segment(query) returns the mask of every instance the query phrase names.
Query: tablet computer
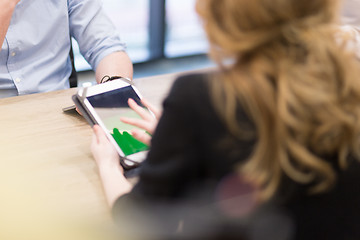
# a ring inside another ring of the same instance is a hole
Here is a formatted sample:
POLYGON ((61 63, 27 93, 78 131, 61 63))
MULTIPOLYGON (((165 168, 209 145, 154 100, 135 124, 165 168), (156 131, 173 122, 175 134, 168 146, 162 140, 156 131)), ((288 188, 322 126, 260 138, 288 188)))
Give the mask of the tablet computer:
MULTIPOLYGON (((145 144, 137 140, 131 135, 130 130, 137 128, 132 125, 126 124, 120 121, 120 117, 141 118, 138 114, 129 107, 128 103, 128 99, 131 98, 139 105, 145 108, 141 102, 141 95, 134 85, 130 82, 119 79, 81 89, 73 96, 73 101, 90 125, 98 124, 105 132, 110 142, 113 144, 120 156, 120 164, 126 169, 137 167, 146 157, 149 147, 145 144)), ((148 110, 152 116, 154 115, 148 110)))

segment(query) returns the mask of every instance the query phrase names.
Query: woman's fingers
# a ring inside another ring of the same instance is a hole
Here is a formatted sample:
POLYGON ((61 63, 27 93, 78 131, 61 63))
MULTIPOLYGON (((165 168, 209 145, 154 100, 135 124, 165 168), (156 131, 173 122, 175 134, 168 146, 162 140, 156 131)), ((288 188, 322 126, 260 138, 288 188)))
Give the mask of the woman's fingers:
POLYGON ((104 141, 108 141, 107 137, 106 137, 105 133, 101 128, 99 125, 94 125, 93 127, 94 135, 96 138, 96 142, 99 144, 103 143, 104 141))
POLYGON ((153 112, 157 120, 158 119, 159 119, 161 115, 161 111, 156 107, 150 103, 145 99, 142 99, 141 101, 145 107, 146 106, 151 112, 153 112))
POLYGON ((121 116, 120 120, 125 123, 135 126, 151 133, 153 129, 152 130, 152 126, 153 124, 151 122, 141 119, 134 118, 122 117, 121 116))
POLYGON ((129 99, 128 102, 128 103, 131 109, 132 108, 138 115, 139 113, 140 117, 144 119, 145 120, 151 120, 153 118, 149 112, 142 107, 137 104, 133 99, 129 99))
POLYGON ((151 136, 145 132, 135 129, 131 131, 133 137, 138 140, 150 146, 151 138, 151 136))
POLYGON ((100 127, 98 125, 94 125, 93 128, 94 135, 93 133, 94 138, 93 138, 98 145, 100 142, 100 127))
POLYGON ((147 133, 153 134, 157 124, 157 118, 159 118, 161 114, 160 111, 146 100, 144 99, 141 100, 143 105, 149 109, 154 114, 156 118, 146 109, 145 109, 137 104, 133 99, 128 99, 128 103, 131 109, 133 109, 141 118, 142 119, 135 118, 121 117, 120 120, 125 123, 128 124, 132 125, 139 128, 144 130, 135 129, 131 131, 132 134, 134 138, 148 145, 150 145, 151 137, 152 136, 147 133), (146 132, 142 131, 145 130, 146 132))

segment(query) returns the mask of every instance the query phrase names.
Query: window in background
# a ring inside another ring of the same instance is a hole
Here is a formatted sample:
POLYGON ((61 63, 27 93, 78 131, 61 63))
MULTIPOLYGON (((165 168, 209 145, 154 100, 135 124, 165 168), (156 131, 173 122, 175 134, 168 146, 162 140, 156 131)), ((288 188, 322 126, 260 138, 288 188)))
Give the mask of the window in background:
MULTIPOLYGON (((127 52, 134 63, 149 60, 149 55, 148 40, 149 36, 148 32, 149 12, 149 0, 102 0, 104 9, 118 30, 121 38, 127 45, 127 52)), ((73 44, 75 59, 75 66, 78 71, 82 71, 92 69, 80 53, 79 48, 75 40, 73 40, 73 44)))
POLYGON ((167 24, 165 44, 165 57, 179 57, 189 55, 199 54, 206 53, 208 49, 208 45, 206 39, 205 34, 202 28, 200 20, 195 10, 195 4, 196 0, 184 0, 180 1, 176 0, 166 0, 166 24, 167 24))
MULTIPOLYGON (((195 0, 131 0, 102 0, 104 9, 118 30, 122 39, 127 44, 127 51, 133 63, 145 62, 151 60, 163 58, 181 57, 206 53, 208 49, 208 45, 201 24, 200 20, 195 11, 195 0)), ((75 59, 75 66, 77 71, 82 71, 91 69, 89 65, 84 58, 80 55, 77 43, 73 40, 73 44, 75 59)))

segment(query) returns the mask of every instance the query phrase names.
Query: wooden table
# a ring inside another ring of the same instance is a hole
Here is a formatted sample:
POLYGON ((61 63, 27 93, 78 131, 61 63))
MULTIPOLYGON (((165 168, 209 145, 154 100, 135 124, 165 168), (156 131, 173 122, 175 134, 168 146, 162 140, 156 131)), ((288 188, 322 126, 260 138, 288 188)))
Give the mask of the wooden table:
MULTIPOLYGON (((88 221, 92 223, 106 223, 110 221, 109 209, 106 203, 95 163, 90 151, 90 145, 92 134, 92 130, 85 120, 76 113, 68 114, 62 112, 62 108, 73 104, 71 97, 78 89, 68 89, 59 91, 0 99, 0 157, 1 161, 0 174, 0 239, 14 239, 23 235, 25 240, 32 234, 39 239, 39 232, 45 229, 53 229, 60 222, 72 225, 68 222, 88 221)), ((134 80, 135 84, 146 99, 159 107, 173 81, 178 74, 170 74, 134 80)), ((64 240, 65 236, 55 234, 51 232, 53 240, 55 235, 64 240)))

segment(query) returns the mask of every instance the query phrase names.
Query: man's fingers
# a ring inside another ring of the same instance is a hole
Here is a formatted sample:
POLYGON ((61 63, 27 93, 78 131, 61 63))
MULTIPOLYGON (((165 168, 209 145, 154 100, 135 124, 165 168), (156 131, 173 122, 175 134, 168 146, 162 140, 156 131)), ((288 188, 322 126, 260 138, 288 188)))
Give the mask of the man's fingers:
POLYGON ((80 110, 79 110, 77 106, 76 106, 75 110, 79 113, 78 114, 82 116, 82 114, 80 110))

